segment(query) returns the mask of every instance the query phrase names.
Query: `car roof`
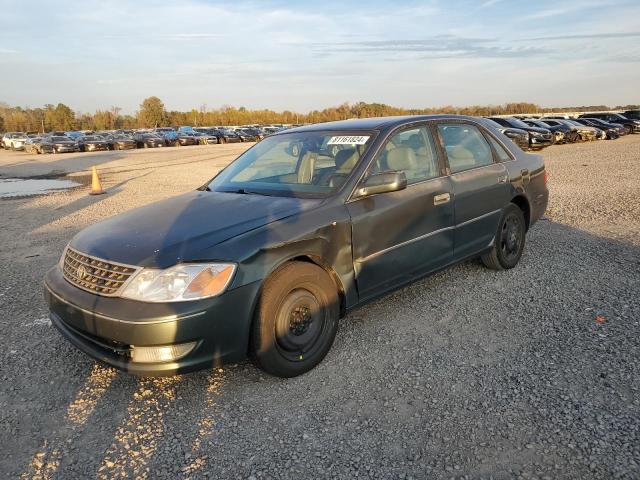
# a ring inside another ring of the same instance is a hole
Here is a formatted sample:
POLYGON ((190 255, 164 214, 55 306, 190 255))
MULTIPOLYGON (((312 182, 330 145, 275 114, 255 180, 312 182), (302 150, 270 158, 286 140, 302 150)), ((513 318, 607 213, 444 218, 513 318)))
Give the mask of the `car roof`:
POLYGON ((377 117, 352 119, 320 123, 287 129, 277 133, 276 135, 287 133, 334 130, 381 130, 391 128, 418 121, 453 119, 463 119, 478 122, 477 118, 466 116, 441 114, 443 115, 415 115, 399 116, 377 117))

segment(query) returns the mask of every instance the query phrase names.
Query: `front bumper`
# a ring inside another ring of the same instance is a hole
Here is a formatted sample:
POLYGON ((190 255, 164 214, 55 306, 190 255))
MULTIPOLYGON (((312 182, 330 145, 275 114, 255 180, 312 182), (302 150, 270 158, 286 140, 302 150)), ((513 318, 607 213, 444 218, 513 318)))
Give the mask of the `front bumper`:
POLYGON ((554 140, 553 141, 553 137, 549 138, 537 137, 531 137, 530 142, 530 147, 533 148, 542 148, 547 147, 553 144, 554 140))
POLYGON ((85 146, 85 150, 88 151, 100 151, 109 150, 109 149, 108 145, 98 144, 88 144, 86 145, 85 146))
POLYGON ((217 297, 191 302, 167 303, 147 303, 115 297, 106 297, 95 295, 75 287, 65 280, 60 269, 57 265, 46 274, 44 283, 45 299, 49 305, 52 324, 77 348, 92 357, 109 365, 132 374, 144 376, 163 376, 179 374, 241 360, 246 357, 253 309, 259 288, 259 282, 230 290, 217 297), (153 346, 179 344, 197 341, 195 348, 186 356, 175 361, 155 363, 135 363, 130 358, 131 346, 153 346))
POLYGON ((62 146, 54 146, 53 149, 54 152, 61 153, 76 152, 80 149, 76 146, 64 146, 60 145, 62 146))

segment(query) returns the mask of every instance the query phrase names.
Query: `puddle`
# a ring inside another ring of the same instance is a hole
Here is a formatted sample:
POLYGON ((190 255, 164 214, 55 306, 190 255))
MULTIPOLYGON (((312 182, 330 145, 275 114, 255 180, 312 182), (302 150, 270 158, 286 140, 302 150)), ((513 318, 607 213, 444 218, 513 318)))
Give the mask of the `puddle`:
POLYGON ((70 180, 48 179, 32 179, 10 178, 0 178, 0 198, 28 196, 44 194, 80 186, 81 184, 70 180))

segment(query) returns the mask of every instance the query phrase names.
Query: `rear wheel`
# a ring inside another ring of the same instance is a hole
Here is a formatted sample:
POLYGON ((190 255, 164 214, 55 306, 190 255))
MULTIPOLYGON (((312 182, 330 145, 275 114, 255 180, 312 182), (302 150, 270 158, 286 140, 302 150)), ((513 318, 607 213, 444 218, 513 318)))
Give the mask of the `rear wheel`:
POLYGON ((510 203, 505 209, 499 223, 493 246, 491 251, 481 257, 483 264, 489 268, 497 270, 503 270, 515 267, 520 259, 525 245, 526 227, 524 216, 522 210, 514 204, 510 203))
POLYGON ((629 125, 625 125, 624 127, 627 134, 632 134, 633 132, 633 127, 629 125))
POLYGON ((338 328, 339 308, 338 294, 334 284, 328 273, 316 265, 303 262, 290 262, 277 270, 267 279, 259 302, 252 328, 250 351, 252 358, 259 367, 270 374, 281 377, 293 377, 306 372, 320 363, 329 350, 333 342, 338 328))

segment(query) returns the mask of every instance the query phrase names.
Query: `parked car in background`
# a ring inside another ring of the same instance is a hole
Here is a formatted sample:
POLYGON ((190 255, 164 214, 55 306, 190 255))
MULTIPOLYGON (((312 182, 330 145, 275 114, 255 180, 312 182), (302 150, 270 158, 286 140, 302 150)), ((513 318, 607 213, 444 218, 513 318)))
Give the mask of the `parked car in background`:
POLYGON ((17 150, 24 150, 24 145, 28 138, 25 132, 6 132, 2 138, 2 145, 4 149, 17 150))
POLYGON ((622 125, 617 125, 602 121, 603 120, 595 119, 579 118, 574 121, 584 125, 593 127, 603 131, 605 135, 605 139, 617 139, 622 135, 626 134, 626 131, 622 125))
POLYGON ((592 141, 598 139, 602 139, 606 138, 606 134, 600 129, 582 124, 573 119, 557 120, 567 125, 571 125, 575 127, 581 136, 583 141, 592 141))
POLYGON ((25 142, 24 151, 27 153, 43 154, 46 153, 53 153, 53 145, 47 137, 38 136, 36 137, 30 138, 25 142))
POLYGON ((480 257, 488 268, 500 271, 516 267, 524 251, 527 231, 541 218, 548 204, 547 176, 542 155, 525 154, 498 131, 469 116, 408 116, 351 120, 296 128, 269 137, 244 153, 196 191, 131 210, 88 227, 72 238, 58 262, 43 278, 52 323, 71 344, 100 361, 133 374, 145 376, 178 374, 251 358, 265 371, 281 377, 293 377, 309 371, 323 360, 334 342, 340 319, 354 309, 404 285, 467 259, 480 257), (322 145, 343 145, 335 158, 324 155, 322 145), (293 142, 303 146, 298 155, 293 157, 285 148, 293 142), (116 277, 105 278, 105 271, 117 271, 116 277))
POLYGON ((82 132, 78 131, 67 131, 63 134, 74 140, 76 140, 83 135, 84 135, 82 132))
POLYGON ((178 133, 175 129, 168 127, 160 127, 153 130, 153 132, 164 138, 166 142, 165 143, 169 146, 176 146, 178 143, 178 133))
POLYGON ((516 128, 506 127, 492 120, 487 118, 479 117, 482 121, 489 125, 497 129, 510 139, 519 147, 523 150, 529 149, 530 142, 529 137, 529 133, 524 130, 516 128))
POLYGON ((177 132, 177 136, 175 144, 177 146, 190 146, 199 144, 199 139, 192 134, 186 133, 185 131, 177 132))
POLYGON ((134 135, 134 139, 138 148, 153 148, 162 147, 166 146, 166 142, 164 138, 155 133, 147 132, 139 133, 134 135))
POLYGON ((538 150, 552 145, 554 141, 554 136, 550 130, 531 126, 516 118, 510 117, 489 117, 489 119, 505 127, 522 129, 529 133, 529 149, 538 150))
POLYGON ((253 127, 248 127, 250 128, 245 128, 241 129, 245 134, 253 137, 257 140, 254 141, 259 141, 263 139, 265 135, 260 129, 253 127))
POLYGON ((590 112, 590 113, 580 115, 579 118, 597 118, 611 123, 623 125, 628 134, 635 133, 640 133, 640 120, 630 119, 620 114, 616 113, 594 113, 590 112))
POLYGON ((256 142, 258 141, 258 137, 254 134, 249 133, 244 129, 235 129, 234 131, 240 138, 242 142, 256 142))
POLYGON ((198 141, 200 145, 218 144, 218 138, 215 134, 208 132, 198 131, 194 131, 192 134, 198 141))
POLYGON ((99 135, 84 135, 77 138, 76 142, 80 150, 84 152, 110 150, 110 145, 108 140, 106 140, 99 135))
POLYGON ((218 143, 237 143, 242 142, 242 139, 232 130, 224 128, 217 128, 212 130, 212 133, 218 137, 218 143))
POLYGON ((554 143, 558 144, 579 141, 579 137, 577 133, 573 134, 573 130, 568 126, 563 124, 551 125, 541 120, 533 118, 525 118, 521 121, 531 126, 550 130, 554 136, 554 143))
POLYGON ((578 128, 573 125, 566 123, 564 119, 552 119, 546 117, 540 120, 552 127, 559 126, 569 129, 569 133, 565 133, 565 138, 571 143, 581 142, 583 139, 581 134, 578 128))
POLYGON ((65 135, 52 135, 46 137, 53 146, 52 153, 58 153, 79 152, 80 150, 78 144, 73 140, 65 135))
POLYGON ((127 135, 121 134, 115 133, 117 134, 112 135, 109 140, 112 150, 120 150, 133 149, 137 148, 136 141, 131 137, 127 135))
POLYGON ((634 120, 640 120, 640 109, 635 109, 631 110, 628 110, 622 113, 623 116, 629 119, 634 120))
POLYGON ((136 133, 133 130, 129 129, 119 129, 114 131, 114 134, 120 134, 125 135, 132 136, 136 133))

